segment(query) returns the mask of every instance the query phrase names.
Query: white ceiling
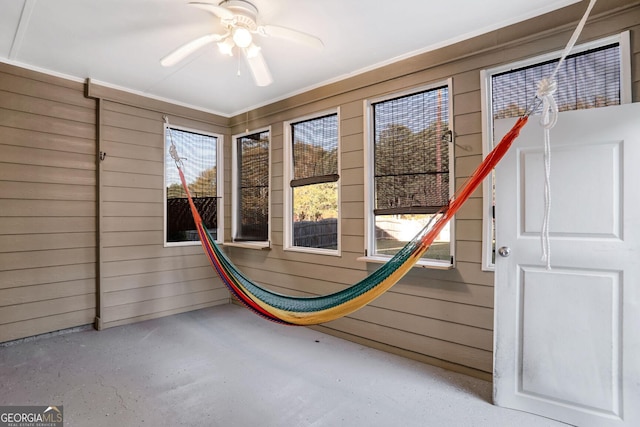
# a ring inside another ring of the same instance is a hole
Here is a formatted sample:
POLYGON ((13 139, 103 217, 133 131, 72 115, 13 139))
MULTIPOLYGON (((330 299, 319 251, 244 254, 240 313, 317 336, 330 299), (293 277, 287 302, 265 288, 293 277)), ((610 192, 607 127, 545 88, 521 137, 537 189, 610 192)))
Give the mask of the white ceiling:
POLYGON ((158 59, 191 39, 220 30, 219 22, 211 13, 187 5, 188 0, 0 0, 0 61, 81 80, 90 78, 100 83, 224 115, 231 116, 294 94, 426 51, 459 41, 575 3, 581 0, 398 0, 387 2, 368 0, 251 0, 259 12, 259 23, 289 27, 318 36, 326 47, 318 51, 283 39, 259 38, 259 43, 275 81, 268 87, 256 87, 243 58, 222 56, 214 44, 206 47, 176 66, 164 69, 158 59))

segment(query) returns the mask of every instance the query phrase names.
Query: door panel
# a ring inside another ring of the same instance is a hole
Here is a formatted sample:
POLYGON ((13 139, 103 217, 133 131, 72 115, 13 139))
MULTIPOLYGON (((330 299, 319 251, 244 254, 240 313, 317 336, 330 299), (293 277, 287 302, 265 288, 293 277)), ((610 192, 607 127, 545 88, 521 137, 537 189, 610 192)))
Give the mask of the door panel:
MULTIPOLYGON (((496 258, 494 378, 494 400, 497 405, 523 410, 581 426, 640 426, 640 331, 640 165, 640 103, 606 108, 560 113, 557 125, 551 131, 551 206, 550 231, 552 268, 548 271, 541 259, 541 231, 544 208, 543 132, 534 116, 496 170, 496 243, 511 248, 509 256, 496 258)), ((496 121, 496 135, 502 135, 510 128, 513 121, 496 121)))
POLYGON ((519 292, 521 343, 519 362, 522 371, 518 387, 521 393, 533 397, 541 397, 609 414, 620 415, 619 388, 621 375, 619 333, 621 329, 620 294, 620 272, 614 272, 559 268, 548 271, 542 268, 520 266, 519 292))
MULTIPOLYGON (((553 190, 551 194, 551 205, 553 210, 562 213, 551 216, 550 233, 555 236, 580 237, 618 237, 620 228, 621 196, 620 174, 622 162, 622 141, 608 142, 595 142, 590 144, 570 145, 552 136, 555 149, 552 155, 553 190)), ((527 209, 523 214, 523 222, 520 228, 524 233, 540 233, 544 211, 544 205, 538 202, 543 194, 544 182, 543 149, 538 147, 521 150, 521 168, 526 177, 522 182, 523 202, 527 209)), ((534 120, 530 125, 537 126, 534 120)))

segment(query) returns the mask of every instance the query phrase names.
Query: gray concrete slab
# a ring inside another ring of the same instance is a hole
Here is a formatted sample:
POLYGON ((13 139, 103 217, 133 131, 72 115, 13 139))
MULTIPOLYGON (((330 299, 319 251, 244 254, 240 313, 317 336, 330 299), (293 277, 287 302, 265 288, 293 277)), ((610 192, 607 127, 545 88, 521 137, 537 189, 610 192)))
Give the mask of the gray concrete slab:
POLYGON ((0 347, 0 405, 64 405, 65 426, 330 426, 487 426, 550 427, 567 425, 529 414, 492 406, 490 383, 369 348, 305 328, 283 326, 266 321, 238 306, 226 305, 100 331, 86 330, 28 340, 0 347))

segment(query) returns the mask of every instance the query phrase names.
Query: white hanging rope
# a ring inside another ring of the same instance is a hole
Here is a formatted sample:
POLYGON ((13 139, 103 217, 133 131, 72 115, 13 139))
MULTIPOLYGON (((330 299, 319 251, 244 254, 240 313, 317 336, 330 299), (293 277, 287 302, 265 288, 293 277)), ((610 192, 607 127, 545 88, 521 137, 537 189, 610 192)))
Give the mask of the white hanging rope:
POLYGON ((566 58, 573 48, 586 23, 588 17, 597 0, 591 0, 586 11, 569 41, 556 67, 551 75, 547 78, 542 79, 537 86, 537 97, 542 100, 542 115, 540 121, 541 126, 544 128, 544 172, 545 176, 544 189, 544 197, 545 207, 541 233, 542 261, 546 263, 546 269, 551 270, 550 241, 550 235, 551 193, 550 183, 551 173, 551 158, 550 129, 554 127, 557 122, 558 116, 558 108, 554 96, 557 89, 557 84, 555 78, 561 66, 566 58))
POLYGON ((170 143, 169 152, 176 165, 177 169, 184 169, 184 165, 183 160, 179 155, 177 151, 177 148, 173 140, 173 135, 172 130, 169 123, 168 117, 166 115, 162 117, 167 126, 167 130, 170 138, 170 143))
POLYGON ((551 199, 550 178, 551 176, 550 129, 554 127, 557 122, 558 108, 553 95, 557 89, 557 85, 554 79, 543 79, 538 84, 537 96, 543 101, 543 109, 540 123, 544 130, 544 197, 545 207, 541 233, 542 261, 546 262, 546 268, 550 269, 551 260, 550 255, 550 238, 549 225, 551 209, 551 199))

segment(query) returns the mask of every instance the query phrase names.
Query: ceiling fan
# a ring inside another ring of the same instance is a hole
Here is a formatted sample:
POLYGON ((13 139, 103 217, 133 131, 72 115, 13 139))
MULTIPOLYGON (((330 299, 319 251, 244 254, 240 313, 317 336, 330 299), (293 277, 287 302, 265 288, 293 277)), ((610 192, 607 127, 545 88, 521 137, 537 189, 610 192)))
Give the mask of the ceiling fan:
POLYGON ((259 47, 255 42, 254 35, 286 39, 316 48, 323 48, 323 43, 319 38, 290 28, 271 25, 259 25, 257 20, 258 10, 253 4, 245 0, 225 0, 218 4, 214 4, 206 2, 190 2, 189 5, 205 10, 218 17, 225 30, 222 34, 211 33, 195 39, 179 47, 161 59, 161 65, 168 67, 176 64, 199 49, 211 43, 216 42, 221 53, 232 57, 235 51, 240 51, 246 59, 256 84, 260 86, 267 86, 272 83, 273 79, 259 47))

